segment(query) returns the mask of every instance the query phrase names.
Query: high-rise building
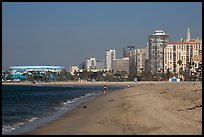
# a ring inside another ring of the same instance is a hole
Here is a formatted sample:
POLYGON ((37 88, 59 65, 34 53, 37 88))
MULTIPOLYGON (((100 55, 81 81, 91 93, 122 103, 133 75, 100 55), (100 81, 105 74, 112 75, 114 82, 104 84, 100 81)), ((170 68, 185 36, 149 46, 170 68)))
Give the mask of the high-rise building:
POLYGON ((96 69, 96 59, 93 57, 89 57, 91 58, 86 58, 85 67, 85 69, 89 70, 87 71, 94 69, 96 69))
POLYGON ((137 74, 141 74, 143 70, 144 72, 145 70, 145 65, 146 53, 146 49, 136 49, 137 51, 137 74))
POLYGON ((145 71, 145 67, 146 55, 146 49, 133 49, 135 50, 131 50, 129 56, 129 64, 130 78, 131 76, 140 75, 142 71, 145 71))
POLYGON ((166 46, 166 45, 169 41, 169 39, 170 35, 165 33, 163 30, 157 30, 153 33, 155 34, 149 34, 148 37, 149 56, 149 65, 151 74, 162 73, 164 72, 164 49, 166 46))
POLYGON ((123 48, 123 58, 128 57, 128 56, 127 52, 125 48, 123 48))
POLYGON ((130 51, 131 51, 135 49, 135 46, 128 46, 125 48, 123 48, 123 58, 129 57, 130 51))
POLYGON ((81 64, 79 64, 79 69, 85 69, 85 62, 81 62, 81 64))
POLYGON ((137 73, 137 61, 138 57, 137 54, 137 50, 135 49, 136 50, 131 50, 129 53, 129 74, 130 78, 136 77, 135 76, 137 73))
POLYGON ((145 64, 145 72, 150 72, 149 68, 150 70, 149 63, 149 46, 147 42, 146 45, 146 50, 144 51, 146 51, 145 55, 146 53, 145 64))
POLYGON ((117 58, 116 57, 116 54, 115 49, 108 49, 106 50, 105 61, 105 69, 110 70, 112 70, 112 65, 113 59, 117 58))

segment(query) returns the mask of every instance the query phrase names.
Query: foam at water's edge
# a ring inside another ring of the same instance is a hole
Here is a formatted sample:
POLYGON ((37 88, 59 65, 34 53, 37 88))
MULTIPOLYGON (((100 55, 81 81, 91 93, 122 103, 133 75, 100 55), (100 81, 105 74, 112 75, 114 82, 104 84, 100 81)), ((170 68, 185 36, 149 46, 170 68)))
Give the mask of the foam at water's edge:
POLYGON ((65 102, 61 103, 61 107, 54 107, 56 111, 57 112, 50 113, 48 116, 40 118, 34 117, 33 117, 25 122, 24 123, 20 122, 16 124, 12 125, 3 125, 2 128, 2 134, 5 135, 11 135, 22 134, 22 133, 30 131, 35 128, 41 125, 49 122, 60 118, 67 112, 68 112, 73 109, 80 105, 82 103, 92 99, 99 94, 93 93, 88 93, 83 96, 77 97, 73 99, 64 101, 65 102))
POLYGON ((20 122, 10 125, 3 125, 2 128, 2 134, 8 134, 19 128, 25 124, 28 123, 30 123, 38 119, 37 117, 33 117, 30 119, 26 120, 26 122, 20 122))

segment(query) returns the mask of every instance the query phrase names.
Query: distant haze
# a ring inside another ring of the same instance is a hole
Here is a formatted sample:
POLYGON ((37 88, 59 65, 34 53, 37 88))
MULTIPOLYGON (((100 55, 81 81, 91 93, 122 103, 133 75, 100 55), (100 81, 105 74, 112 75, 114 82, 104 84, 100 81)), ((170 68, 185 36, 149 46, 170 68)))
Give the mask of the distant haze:
POLYGON ((146 3, 138 2, 129 3, 121 2, 64 2, 43 2, 45 3, 37 2, 2 2, 2 69, 5 70, 12 65, 59 65, 64 66, 67 70, 70 65, 78 65, 88 57, 96 57, 97 60, 103 60, 105 57, 105 49, 116 49, 116 58, 121 58, 123 48, 133 44, 137 48, 145 48, 146 46, 148 34, 152 34, 155 30, 159 29, 164 30, 165 33, 170 34, 170 41, 179 41, 181 37, 186 38, 187 29, 190 28, 192 38, 202 38, 202 2, 170 2, 172 3, 164 2, 144 2, 146 3))

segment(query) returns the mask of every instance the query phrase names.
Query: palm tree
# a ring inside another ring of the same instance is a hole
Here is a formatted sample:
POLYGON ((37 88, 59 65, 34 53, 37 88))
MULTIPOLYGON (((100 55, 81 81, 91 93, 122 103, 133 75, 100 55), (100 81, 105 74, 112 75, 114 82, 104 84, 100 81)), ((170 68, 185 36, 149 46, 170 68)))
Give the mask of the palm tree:
POLYGON ((173 67, 173 71, 175 75, 176 73, 176 66, 178 65, 174 64, 173 67))
POLYGON ((178 63, 180 67, 182 64, 182 60, 178 60, 177 65, 178 63))
POLYGON ((167 78, 167 80, 169 80, 171 73, 169 67, 166 72, 167 78))
POLYGON ((191 80, 191 73, 190 69, 193 68, 191 66, 191 62, 187 62, 185 72, 186 76, 185 76, 187 80, 191 80))
POLYGON ((178 60, 177 64, 179 64, 179 78, 181 78, 181 74, 182 68, 181 70, 182 60, 178 60))

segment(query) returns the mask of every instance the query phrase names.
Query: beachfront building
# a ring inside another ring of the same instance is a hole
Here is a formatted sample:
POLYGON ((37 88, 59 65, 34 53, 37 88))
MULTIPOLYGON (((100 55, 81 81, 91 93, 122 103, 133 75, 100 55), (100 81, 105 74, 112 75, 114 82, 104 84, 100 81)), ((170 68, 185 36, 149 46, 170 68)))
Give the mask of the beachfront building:
POLYGON ((191 75, 193 75, 197 77, 199 79, 203 78, 202 77, 202 55, 194 55, 196 56, 192 57, 192 64, 191 75))
POLYGON ((122 72, 127 72, 125 73, 129 74, 129 59, 127 56, 126 58, 118 59, 113 59, 113 68, 112 66, 113 70, 113 73, 122 72))
MULTIPOLYGON (((12 79, 25 79, 27 74, 28 77, 28 75, 32 75, 33 73, 37 73, 41 75, 41 74, 52 73, 57 73, 61 72, 64 68, 61 66, 13 66, 9 67, 9 72, 11 76, 12 79)), ((49 75, 52 77, 53 77, 53 75, 49 75)))
POLYGON ((69 71, 71 75, 75 75, 76 74, 74 73, 79 71, 79 67, 75 65, 73 66, 71 66, 69 70, 69 71))
POLYGON ((145 69, 145 65, 146 53, 146 49, 136 49, 137 51, 137 57, 138 55, 137 60, 137 69, 138 67, 137 71, 139 72, 136 72, 140 75, 145 69))
POLYGON ((84 61, 79 64, 79 69, 85 69, 85 65, 86 63, 84 61))
POLYGON ((105 55, 105 69, 108 70, 112 70, 113 59, 117 58, 116 57, 116 54, 115 49, 107 49, 105 55))
POLYGON ((149 69, 151 73, 152 74, 163 73, 164 71, 164 49, 169 41, 169 39, 170 35, 165 33, 163 30, 157 30, 153 33, 155 34, 149 34, 148 37, 149 56, 149 67, 150 67, 149 69))
POLYGON ((137 74, 137 58, 138 58, 137 54, 137 50, 133 49, 135 50, 131 50, 129 53, 129 74, 130 78, 132 78, 136 76, 137 74))
POLYGON ((129 52, 129 64, 130 76, 137 76, 135 75, 139 76, 144 70, 145 72, 145 68, 146 54, 146 49, 135 49, 129 52))
POLYGON ((198 39, 191 39, 190 35, 190 31, 188 28, 187 34, 187 38, 185 39, 181 38, 181 41, 177 42, 168 42, 166 47, 164 49, 164 70, 166 73, 167 69, 171 71, 171 72, 178 73, 181 71, 185 71, 190 64, 191 67, 192 63, 192 58, 196 56, 197 55, 202 55, 202 41, 197 38, 198 39))
POLYGON ((86 58, 85 64, 85 68, 88 72, 89 71, 93 69, 96 69, 96 59, 93 57, 89 57, 91 58, 86 58))
POLYGON ((104 71, 105 67, 105 61, 104 60, 100 61, 99 61, 92 57, 93 58, 86 58, 86 60, 84 64, 84 67, 78 67, 80 68, 76 71, 82 73, 84 72, 88 72, 86 71, 91 72, 95 72, 104 71))
POLYGON ((149 61, 149 45, 150 44, 146 43, 145 54, 145 64, 144 62, 145 69, 144 67, 145 71, 146 72, 150 72, 149 61))

